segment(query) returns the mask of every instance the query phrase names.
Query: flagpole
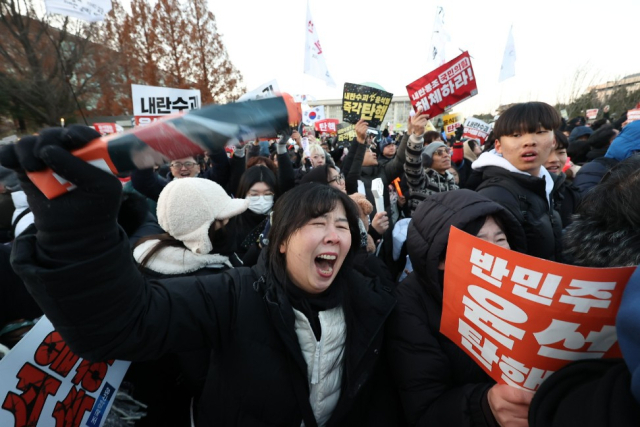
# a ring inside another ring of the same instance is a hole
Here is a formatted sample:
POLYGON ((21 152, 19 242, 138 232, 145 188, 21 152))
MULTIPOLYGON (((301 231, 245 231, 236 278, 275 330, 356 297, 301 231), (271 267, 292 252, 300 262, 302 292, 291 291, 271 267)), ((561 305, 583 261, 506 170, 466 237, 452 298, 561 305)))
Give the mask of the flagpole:
MULTIPOLYGON (((86 126, 89 126, 88 122, 80 105, 76 94, 67 75, 66 69, 64 65, 64 61, 61 53, 57 45, 48 30, 48 24, 44 23, 45 32, 52 43, 56 51, 57 57, 58 58, 65 82, 67 83, 75 101, 77 107, 79 111, 86 126)), ((69 17, 65 17, 65 21, 69 19, 69 17)))

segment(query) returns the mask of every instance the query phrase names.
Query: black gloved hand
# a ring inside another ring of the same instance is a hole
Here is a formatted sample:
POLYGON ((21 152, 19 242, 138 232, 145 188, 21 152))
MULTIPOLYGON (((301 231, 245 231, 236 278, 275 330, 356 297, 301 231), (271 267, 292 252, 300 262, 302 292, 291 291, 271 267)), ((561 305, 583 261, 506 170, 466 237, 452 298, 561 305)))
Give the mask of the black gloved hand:
POLYGON ((113 176, 70 154, 68 150, 80 148, 90 141, 100 136, 96 131, 84 126, 72 126, 68 128, 53 128, 44 130, 38 137, 32 136, 21 139, 18 143, 3 147, 0 151, 0 164, 16 170, 34 217, 37 233, 38 245, 47 261, 52 264, 65 264, 90 258, 109 249, 119 241, 117 217, 122 189, 120 182, 113 176), (26 172, 42 170, 48 166, 59 175, 77 186, 75 190, 52 200, 47 199, 27 177, 26 172))

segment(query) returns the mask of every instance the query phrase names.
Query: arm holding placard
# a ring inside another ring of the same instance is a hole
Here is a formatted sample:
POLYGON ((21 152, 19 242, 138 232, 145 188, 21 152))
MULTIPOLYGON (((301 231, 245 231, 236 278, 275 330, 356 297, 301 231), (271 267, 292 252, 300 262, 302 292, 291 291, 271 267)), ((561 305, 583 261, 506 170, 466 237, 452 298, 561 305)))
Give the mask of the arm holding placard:
POLYGON ((228 275, 214 275, 212 280, 195 281, 189 277, 162 281, 162 285, 146 282, 134 264, 127 237, 117 223, 122 187, 117 178, 74 156, 68 151, 95 138, 95 131, 85 127, 70 127, 65 129, 47 129, 38 136, 24 138, 14 146, 4 146, 0 152, 0 163, 16 170, 34 215, 36 229, 27 230, 14 244, 12 266, 24 281, 30 292, 73 350, 81 356, 95 361, 116 358, 131 360, 154 359, 165 353, 217 346, 230 331, 233 304, 240 292, 228 275), (27 177, 24 170, 39 170, 48 166, 58 175, 74 183, 77 188, 60 197, 49 200, 27 177))
POLYGON ((408 425, 450 427, 498 427, 487 400, 487 394, 495 382, 470 358, 452 342, 439 333, 441 306, 425 291, 424 286, 416 279, 415 272, 397 287, 398 304, 388 323, 387 329, 388 337, 387 344, 392 372, 399 390, 408 425))
POLYGON ((345 173, 345 187, 348 195, 358 192, 358 180, 360 179, 365 153, 367 149, 366 144, 366 134, 368 127, 368 123, 361 119, 355 126, 356 138, 351 144, 349 151, 343 163, 343 173, 345 173))

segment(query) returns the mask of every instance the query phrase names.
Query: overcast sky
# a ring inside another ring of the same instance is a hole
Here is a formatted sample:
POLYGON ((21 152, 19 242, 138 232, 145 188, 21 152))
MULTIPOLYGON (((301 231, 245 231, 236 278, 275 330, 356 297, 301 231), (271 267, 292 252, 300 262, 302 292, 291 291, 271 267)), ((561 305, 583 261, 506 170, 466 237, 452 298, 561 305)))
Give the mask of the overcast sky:
POLYGON ((323 82, 303 73, 305 34, 306 0, 266 0, 211 1, 210 5, 231 59, 243 75, 247 91, 275 78, 283 91, 293 94, 306 93, 320 99, 341 98, 343 83, 375 82, 396 95, 407 95, 405 86, 430 71, 427 61, 436 6, 444 5, 445 25, 452 37, 447 53, 447 60, 453 59, 463 49, 469 51, 478 85, 478 95, 454 108, 466 114, 489 112, 501 104, 533 100, 555 103, 557 99, 563 100, 576 82, 599 83, 640 72, 640 58, 637 32, 640 13, 640 0, 596 1, 538 0, 534 1, 460 0, 454 2, 407 0, 370 1, 330 0, 309 0, 312 14, 329 68, 338 88, 330 88, 323 82), (516 76, 499 84, 498 77, 509 29, 512 24, 516 50, 516 76))

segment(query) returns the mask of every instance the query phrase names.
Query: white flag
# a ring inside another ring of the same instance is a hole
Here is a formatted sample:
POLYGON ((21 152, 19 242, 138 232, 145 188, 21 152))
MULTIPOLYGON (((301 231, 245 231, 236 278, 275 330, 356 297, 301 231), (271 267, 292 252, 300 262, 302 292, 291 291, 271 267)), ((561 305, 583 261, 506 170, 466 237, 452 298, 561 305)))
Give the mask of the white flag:
POLYGON ((55 13, 76 18, 90 22, 95 22, 104 20, 106 15, 112 8, 111 0, 76 0, 72 1, 64 0, 45 0, 46 12, 49 13, 55 13))
POLYGON ((511 26, 509 33, 503 56, 502 66, 500 71, 499 82, 501 82, 511 77, 515 76, 515 66, 516 56, 515 47, 512 30, 511 26))
POLYGON ((312 18, 310 10, 309 3, 307 2, 306 36, 306 38, 304 73, 323 80, 331 87, 337 87, 328 70, 322 48, 319 40, 318 33, 312 18))
POLYGON ((271 81, 261 85, 255 89, 246 93, 239 98, 238 102, 250 100, 254 100, 274 97, 277 96, 276 93, 280 93, 279 85, 275 79, 271 81))
POLYGON ((429 53, 429 57, 434 69, 442 65, 446 62, 445 55, 445 44, 451 40, 449 33, 445 30, 444 15, 444 10, 442 6, 437 6, 431 42, 431 47, 429 53))
POLYGON ((324 106, 318 106, 312 108, 308 110, 303 113, 303 118, 302 120, 305 125, 313 126, 316 122, 325 119, 325 115, 324 106))

